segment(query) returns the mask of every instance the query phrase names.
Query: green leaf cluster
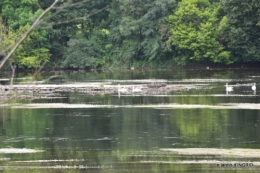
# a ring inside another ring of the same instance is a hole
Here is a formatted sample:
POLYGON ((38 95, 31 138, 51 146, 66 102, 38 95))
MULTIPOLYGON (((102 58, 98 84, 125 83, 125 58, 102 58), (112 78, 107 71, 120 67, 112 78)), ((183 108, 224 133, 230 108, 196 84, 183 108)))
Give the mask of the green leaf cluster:
POLYGON ((206 61, 218 63, 224 63, 228 64, 233 62, 230 55, 230 51, 228 51, 220 40, 221 37, 225 31, 228 26, 226 17, 219 18, 220 11, 221 7, 221 3, 211 3, 207 0, 182 0, 178 5, 178 7, 172 16, 171 14, 168 19, 172 35, 168 38, 177 49, 180 53, 180 60, 182 56, 187 61, 206 61))
MULTIPOLYGON (((247 1, 239 0, 119 0, 93 0, 89 1, 75 0, 59 1, 57 6, 46 17, 41 25, 29 35, 10 60, 22 68, 36 68, 49 61, 49 66, 53 65, 65 68, 94 68, 104 66, 126 67, 146 65, 160 66, 165 64, 169 66, 214 63, 230 64, 236 62, 256 62, 260 61, 260 15, 260 1, 251 0, 247 1), (104 7, 108 7, 94 15, 89 15, 104 7)), ((1 52, 9 49, 40 14, 44 8, 45 10, 54 0, 39 1, 35 0, 1 0, 0 5, 0 46, 1 52)))
POLYGON ((225 12, 228 19, 228 23, 230 27, 227 37, 227 46, 232 52, 233 56, 237 57, 238 61, 243 62, 254 62, 260 60, 260 52, 259 48, 260 42, 260 24, 259 26, 260 18, 260 1, 252 0, 245 1, 241 0, 221 0, 223 8, 225 12))
MULTIPOLYGON (((62 66, 65 67, 79 68, 92 67, 96 68, 96 67, 104 65, 106 61, 107 56, 106 58, 105 52, 111 47, 109 44, 103 45, 103 40, 105 40, 108 34, 108 30, 102 29, 104 30, 97 30, 92 33, 89 38, 77 38, 71 39, 68 43, 68 47, 66 50, 65 59, 62 63, 62 66)), ((82 34, 78 33, 77 36, 82 34)))
POLYGON ((166 49, 164 43, 167 37, 168 31, 167 22, 165 17, 171 14, 176 4, 176 0, 124 0, 119 2, 113 1, 109 10, 109 19, 110 23, 109 30, 110 30, 109 41, 113 46, 112 52, 109 53, 113 59, 114 63, 120 63, 126 66, 130 66, 134 61, 147 61, 166 60, 166 49))
MULTIPOLYGON (((2 5, 2 12, 1 28, 5 28, 3 33, 2 31, 0 37, 3 39, 0 49, 6 50, 6 55, 14 45, 22 36, 34 21, 41 13, 41 9, 39 9, 38 5, 36 0, 29 0, 15 1, 15 2, 8 0, 3 0, 2 5)), ((20 67, 33 68, 40 67, 44 63, 49 61, 51 55, 49 50, 50 44, 48 38, 49 32, 45 30, 39 30, 35 29, 18 48, 14 54, 11 59, 12 62, 20 67)))

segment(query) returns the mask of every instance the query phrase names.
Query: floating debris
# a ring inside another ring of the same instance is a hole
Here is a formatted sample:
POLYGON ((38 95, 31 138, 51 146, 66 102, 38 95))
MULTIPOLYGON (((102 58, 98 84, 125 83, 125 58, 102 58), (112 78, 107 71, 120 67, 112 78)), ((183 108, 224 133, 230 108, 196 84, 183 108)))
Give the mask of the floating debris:
POLYGON ((159 149, 162 151, 168 151, 174 154, 183 155, 211 155, 225 157, 230 157, 235 158, 233 157, 240 158, 260 158, 260 149, 256 149, 238 148, 227 149, 209 148, 167 148, 163 149, 159 149))
POLYGON ((11 159, 9 158, 0 158, 0 161, 9 161, 11 159))
POLYGON ((112 164, 111 166, 100 165, 102 166, 95 166, 79 165, 57 165, 53 166, 0 166, 0 170, 25 170, 38 169, 42 170, 43 169, 67 169, 65 170, 70 169, 111 169, 113 168, 112 164))
MULTIPOLYGON (((113 85, 105 83, 77 83, 75 84, 53 85, 42 84, 36 85, 11 85, 13 86, 4 85, 0 86, 0 100, 8 100, 10 97, 7 96, 11 94, 16 99, 28 99, 32 100, 46 98, 54 99, 55 98, 62 98, 61 93, 75 92, 93 95, 100 94, 111 94, 119 92, 118 85, 113 85)), ((126 91, 123 95, 133 95, 133 87, 140 88, 140 92, 137 93, 140 95, 150 95, 167 94, 173 91, 187 90, 192 89, 201 89, 205 85, 193 85, 189 84, 185 85, 161 83, 154 83, 133 85, 121 85, 126 91)))
MULTIPOLYGON (((170 164, 215 164, 213 165, 220 164, 226 164, 224 165, 228 164, 230 166, 234 165, 233 166, 241 164, 244 164, 240 166, 242 167, 246 167, 245 165, 247 165, 247 167, 257 166, 260 166, 260 162, 254 162, 256 161, 250 162, 246 162, 248 161, 243 162, 239 161, 241 162, 235 161, 227 161, 211 160, 190 160, 178 161, 180 160, 176 161, 158 161, 154 160, 156 161, 139 161, 142 163, 153 163, 170 164)), ((240 167, 238 166, 237 166, 235 167, 240 167)))
POLYGON ((0 153, 9 154, 24 153, 33 153, 44 152, 44 150, 29 149, 25 148, 0 148, 0 153))
POLYGON ((103 105, 83 104, 76 104, 56 103, 36 103, 34 104, 23 104, 11 105, 5 104, 5 106, 9 106, 12 108, 17 108, 15 109, 22 108, 36 109, 43 108, 49 108, 47 109, 56 108, 143 108, 172 109, 205 109, 203 108, 212 109, 249 109, 260 110, 260 104, 242 103, 224 104, 226 103, 215 105, 210 105, 190 104, 157 104, 137 105, 103 105))
POLYGON ((2 81, 7 82, 5 81, 10 81, 10 79, 4 78, 0 78, 0 83, 2 81))
POLYGON ((21 162, 26 163, 41 163, 56 162, 78 162, 87 161, 84 159, 64 159, 66 160, 60 159, 55 159, 53 160, 34 160, 20 161, 16 161, 14 162, 19 162, 23 163, 21 162))

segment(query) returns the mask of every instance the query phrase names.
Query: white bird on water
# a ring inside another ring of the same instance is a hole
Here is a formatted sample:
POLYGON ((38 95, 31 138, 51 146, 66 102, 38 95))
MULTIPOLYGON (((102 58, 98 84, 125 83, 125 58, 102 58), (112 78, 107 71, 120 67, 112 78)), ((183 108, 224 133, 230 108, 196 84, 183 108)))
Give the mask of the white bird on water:
POLYGON ((137 88, 133 86, 132 88, 132 92, 141 92, 141 88, 137 88))
POLYGON ((255 82, 252 86, 252 90, 255 91, 256 91, 256 84, 255 82))
POLYGON ((228 83, 226 83, 226 91, 231 92, 229 91, 233 91, 233 87, 232 86, 228 86, 228 83))
POLYGON ((121 88, 120 84, 118 84, 118 92, 122 92, 123 93, 127 92, 127 89, 125 88, 121 88))

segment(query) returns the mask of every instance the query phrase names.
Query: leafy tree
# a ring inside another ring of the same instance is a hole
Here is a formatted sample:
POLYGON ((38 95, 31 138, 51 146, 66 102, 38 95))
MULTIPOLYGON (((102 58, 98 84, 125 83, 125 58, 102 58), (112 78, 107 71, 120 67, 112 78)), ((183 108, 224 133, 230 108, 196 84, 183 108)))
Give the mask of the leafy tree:
POLYGON ((88 67, 92 67, 96 68, 98 66, 103 65, 106 61, 106 54, 105 56, 106 50, 110 47, 109 45, 105 46, 103 46, 104 40, 106 40, 107 39, 108 31, 103 29, 104 30, 99 30, 95 31, 91 34, 89 38, 77 38, 71 39, 68 43, 68 47, 66 50, 65 61, 62 63, 63 67, 82 68, 88 67))
MULTIPOLYGON (((14 54, 12 59, 10 61, 20 66, 33 67, 38 67, 44 62, 48 61, 49 58, 48 49, 42 48, 36 49, 32 49, 36 46, 33 44, 37 44, 31 39, 35 37, 40 37, 39 32, 33 32, 29 38, 25 40, 24 44, 20 45, 17 50, 14 54)), ((22 27, 15 31, 11 29, 8 30, 3 24, 0 24, 2 26, 1 29, 0 37, 2 38, 2 40, 0 48, 2 50, 8 50, 8 48, 15 44, 16 40, 20 38, 23 33, 29 28, 29 24, 22 27)), ((5 51, 3 51, 3 55, 7 55, 5 51)))
POLYGON ((207 0, 182 0, 178 5, 178 7, 174 14, 169 16, 168 22, 169 20, 172 35, 169 37, 169 41, 175 46, 177 47, 177 51, 179 51, 179 64, 183 65, 193 60, 198 61, 210 61, 218 63, 232 63, 233 61, 230 57, 230 52, 226 50, 221 38, 225 33, 225 31, 228 26, 226 17, 222 16, 219 16, 221 8, 220 3, 211 3, 207 0))
MULTIPOLYGON (((81 60, 80 57, 77 57, 78 63, 69 64, 70 60, 68 58, 76 55, 78 53, 70 51, 74 49, 76 45, 81 44, 80 46, 91 46, 82 51, 84 52, 88 51, 95 52, 97 48, 95 48, 96 46, 100 47, 97 42, 93 42, 94 38, 100 35, 102 40, 102 34, 97 34, 96 30, 102 30, 102 21, 107 17, 107 13, 106 9, 111 0, 91 0, 93 1, 85 0, 74 0, 72 4, 68 1, 61 2, 60 7, 67 7, 62 9, 58 8, 54 11, 49 23, 46 23, 43 27, 43 29, 48 28, 52 28, 52 34, 50 38, 51 45, 51 52, 53 55, 52 60, 56 65, 60 65, 63 67, 78 67, 83 68, 83 64, 87 65, 89 63, 81 63, 78 61, 89 61, 85 59, 81 60), (68 55, 72 53, 74 55, 68 55), (93 31, 93 36, 91 35, 93 31)), ((99 53, 94 56, 96 58, 99 53)), ((92 62, 91 65, 96 66, 92 62)), ((92 55, 89 57, 93 57, 91 52, 92 55)))
POLYGON ((260 60, 260 52, 259 48, 260 44, 260 1, 252 0, 243 1, 241 0, 221 0, 225 12, 228 19, 228 23, 230 27, 228 38, 228 48, 231 49, 233 55, 243 62, 258 61, 260 60))
MULTIPOLYGON (((37 0, 24 0, 14 3, 8 0, 4 0, 1 5, 3 13, 4 20, 8 26, 10 31, 17 32, 20 28, 31 25, 33 21, 35 21, 34 26, 29 29, 28 27, 29 32, 23 36, 27 37, 22 46, 21 44, 14 55, 13 53, 12 61, 20 66, 35 67, 39 67, 43 63, 49 60, 51 54, 60 55, 59 58, 63 55, 64 46, 66 46, 68 40, 78 33, 78 31, 89 31, 93 22, 89 22, 88 17, 99 12, 101 10, 95 10, 95 6, 99 7, 103 1, 98 1, 92 2, 90 6, 86 8, 86 5, 89 0, 67 1, 50 0, 42 2, 38 2, 37 0), (41 17, 45 16, 44 21, 37 21, 42 18, 35 20, 41 14, 46 13, 41 17), (51 14, 45 14, 52 9, 54 9, 51 14), (34 32, 28 35, 32 30, 34 28, 34 32), (57 3, 58 7, 54 7, 57 3), (34 27, 39 26, 37 29, 34 27), (87 27, 87 29, 83 29, 87 27)), ((59 59, 52 59, 52 61, 56 61, 59 59)))
MULTIPOLYGON (((38 6, 35 0, 24 0, 15 2, 7 0, 2 1, 2 15, 6 23, 8 29, 3 35, 4 40, 3 41, 4 48, 8 50, 7 52, 14 46, 18 39, 20 39, 25 32, 29 30, 30 26, 36 19, 41 13, 42 11, 38 6)), ((34 67, 39 67, 44 62, 48 62, 50 55, 48 47, 49 47, 48 40, 48 32, 43 30, 36 30, 29 36, 28 36, 24 43, 18 47, 17 51, 13 55, 11 61, 19 66, 23 66, 31 68, 34 67)))
POLYGON ((113 46, 113 49, 110 53, 114 63, 118 62, 127 66, 130 66, 133 61, 148 61, 163 60, 166 56, 166 49, 164 43, 167 37, 168 29, 165 18, 171 13, 174 8, 176 3, 175 0, 123 0, 121 1, 113 1, 110 6, 109 11, 109 19, 110 33, 109 38, 110 42, 113 46))
MULTIPOLYGON (((23 44, 19 46, 17 51, 13 54, 12 62, 20 66, 24 66, 30 68, 38 68, 44 63, 49 61, 50 57, 50 53, 48 47, 47 48, 48 42, 47 37, 48 33, 45 31, 33 31, 30 35, 24 42, 23 44)), ((24 26, 28 28, 29 28, 29 25, 24 26)))

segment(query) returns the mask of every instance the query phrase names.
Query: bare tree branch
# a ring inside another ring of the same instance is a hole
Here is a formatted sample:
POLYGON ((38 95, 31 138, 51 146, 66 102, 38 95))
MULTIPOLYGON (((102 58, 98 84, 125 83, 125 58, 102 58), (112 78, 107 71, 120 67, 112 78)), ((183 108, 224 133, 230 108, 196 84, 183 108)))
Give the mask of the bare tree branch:
POLYGON ((73 7, 77 6, 80 7, 81 7, 82 4, 86 2, 89 2, 91 0, 84 0, 79 2, 73 3, 68 2, 63 5, 64 6, 55 7, 52 9, 61 9, 62 12, 62 9, 73 7))
MULTIPOLYGON (((10 87, 3 97, 7 98, 0 101, 0 105, 6 102, 15 98, 28 90, 28 88, 27 87, 18 93, 12 89, 13 82, 16 66, 13 66, 12 62, 10 60, 11 57, 18 47, 28 36, 43 20, 47 20, 61 12, 65 11, 66 8, 70 8, 72 7, 76 8, 81 6, 84 2, 88 2, 91 0, 82 0, 79 2, 73 3, 72 0, 67 0, 63 5, 62 3, 59 7, 55 7, 55 5, 60 1, 58 0, 54 0, 54 1, 51 6, 50 6, 45 10, 41 13, 41 14, 34 22, 30 27, 18 40, 15 44, 11 45, 6 48, 0 50, 0 56, 4 57, 0 61, 0 71, 4 65, 9 60, 9 64, 12 70, 12 74, 11 78, 10 87), (46 15, 49 11, 54 9, 57 11, 50 15, 51 16, 46 16, 46 15), (13 93, 10 92, 13 91, 13 93), (9 95, 12 94, 14 95, 9 95)), ((56 23, 52 23, 46 26, 52 26, 65 23, 68 23, 79 20, 83 20, 104 10, 109 6, 107 6, 103 8, 98 10, 94 10, 91 12, 86 16, 82 17, 78 17, 70 20, 57 22, 56 23)), ((44 66, 46 62, 41 65, 41 67, 33 73, 34 81, 35 79, 44 66)), ((43 81, 44 82, 50 80, 50 79, 58 77, 55 72, 55 75, 43 81)), ((40 10, 41 9, 42 9, 38 1, 39 0, 37 0, 37 4, 40 10)), ((33 80, 28 86, 29 88, 29 85, 34 84, 33 80)), ((1 45, 1 40, 0 43, 1 45)))
POLYGON ((83 20, 88 18, 106 9, 107 8, 109 7, 107 6, 103 8, 98 10, 93 11, 89 14, 85 16, 81 17, 77 17, 70 20, 63 21, 57 22, 53 22, 47 25, 47 27, 40 27, 38 28, 45 29, 50 28, 52 26, 62 24, 68 23, 79 20, 83 20))
POLYGON ((91 0, 85 0, 75 3, 71 3, 69 2, 65 3, 62 5, 58 7, 56 7, 52 8, 56 10, 56 12, 55 12, 49 16, 44 18, 46 20, 50 19, 54 16, 55 16, 66 9, 67 8, 74 7, 76 6, 81 7, 82 4, 86 2, 88 2, 91 0))
POLYGON ((35 21, 31 26, 21 37, 11 50, 3 59, 0 63, 0 70, 3 67, 6 62, 12 55, 18 47, 27 37, 40 22, 40 21, 53 7, 57 4, 59 0, 55 0, 53 4, 48 8, 42 12, 42 13, 35 21))
POLYGON ((36 77, 45 65, 46 63, 45 61, 40 68, 35 72, 33 76, 34 76, 35 79, 36 77))
POLYGON ((40 4, 39 5, 39 0, 36 1, 38 8, 39 6, 39 9, 43 10, 40 4))
POLYGON ((10 86, 11 88, 13 84, 14 74, 15 76, 16 65, 13 65, 11 61, 9 59, 9 64, 12 70, 12 74, 10 82, 10 86))
MULTIPOLYGON (((15 98, 16 98, 21 95, 27 91, 28 91, 28 90, 27 86, 28 87, 33 84, 34 84, 33 82, 29 83, 20 93, 16 93, 11 96, 9 96, 7 95, 11 93, 11 90, 13 86, 13 81, 15 73, 16 66, 13 66, 11 63, 11 61, 9 61, 12 71, 12 74, 10 82, 10 89, 4 94, 4 98, 0 101, 0 106, 5 103, 15 98), (7 99, 4 99, 5 98, 7 99)), ((33 73, 33 78, 37 78, 36 77, 42 69, 46 63, 47 62, 43 63, 39 69, 35 71, 34 75, 33 73)), ((55 75, 51 76, 42 82, 42 83, 49 80, 53 78, 59 77, 55 72, 55 75)))

